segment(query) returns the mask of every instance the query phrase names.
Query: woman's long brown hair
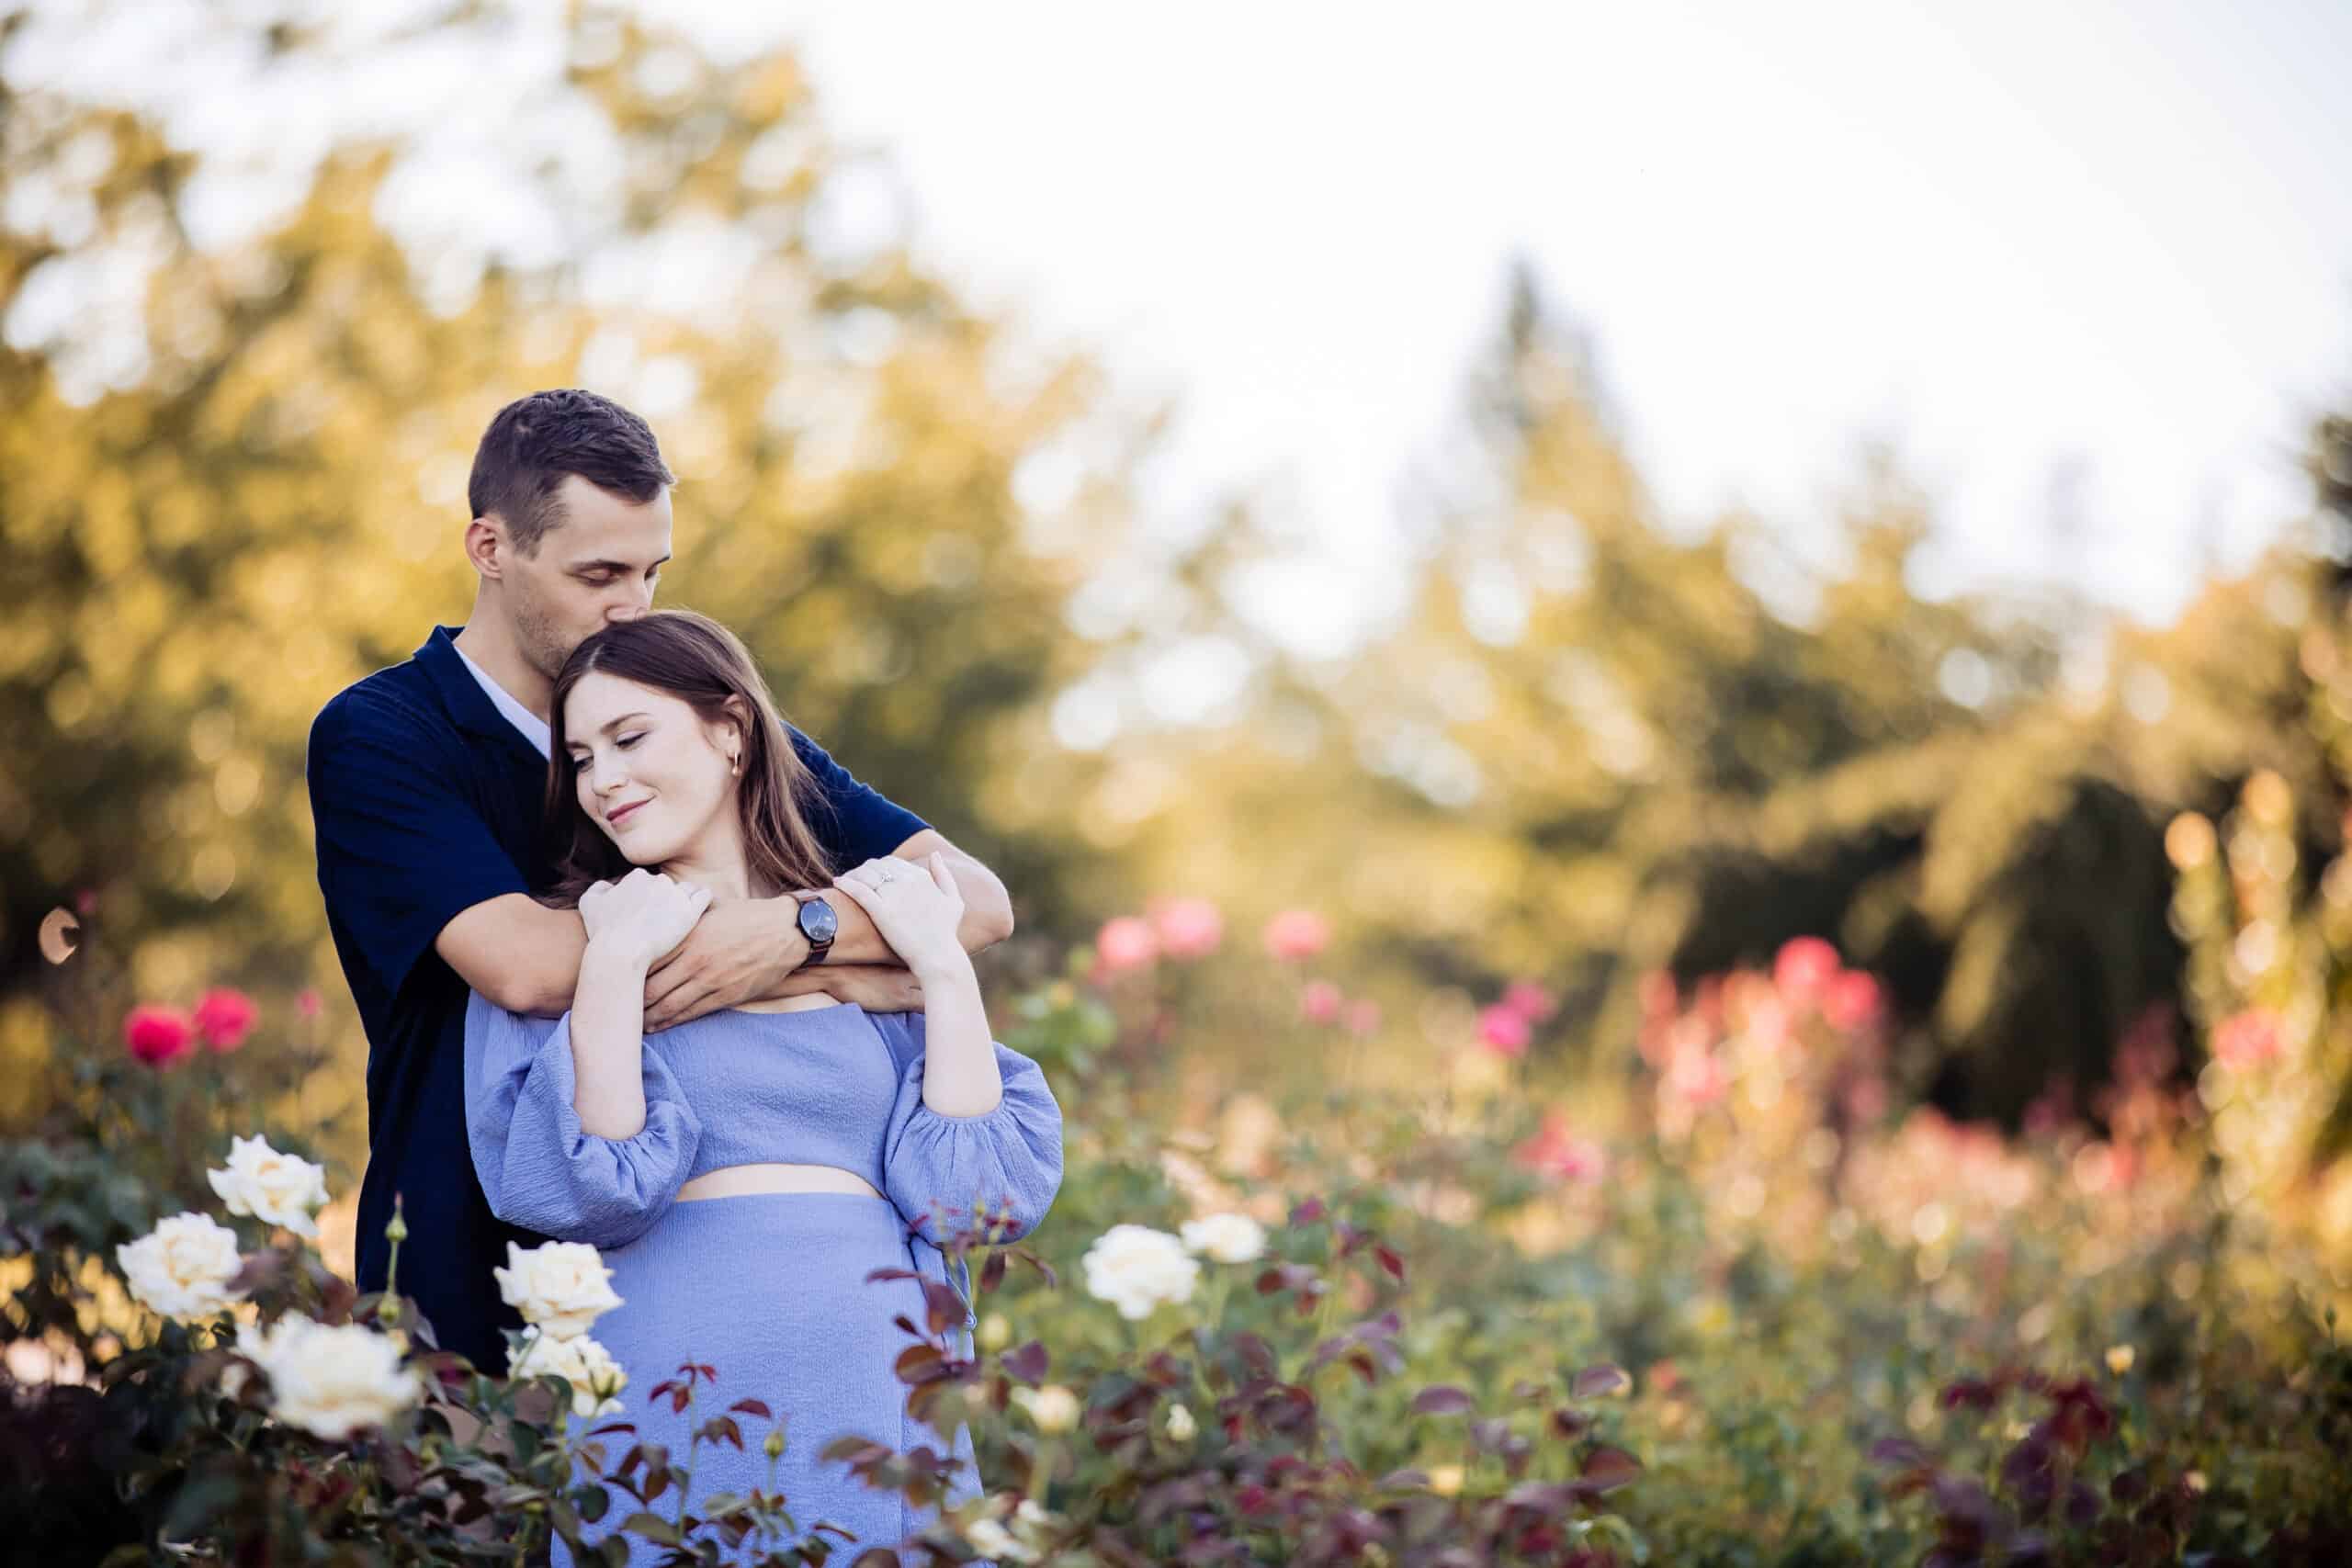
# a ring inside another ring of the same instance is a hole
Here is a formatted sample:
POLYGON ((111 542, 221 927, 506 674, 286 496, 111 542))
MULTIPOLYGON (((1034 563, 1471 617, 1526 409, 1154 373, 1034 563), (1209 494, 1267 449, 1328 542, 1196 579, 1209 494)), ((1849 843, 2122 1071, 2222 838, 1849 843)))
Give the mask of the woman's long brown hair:
POLYGON ((695 612, 670 608, 607 626, 579 644, 558 674, 551 694, 551 747, 543 819, 553 878, 541 898, 556 907, 573 907, 590 885, 625 875, 633 864, 581 806, 565 729, 565 699, 584 676, 599 671, 663 692, 687 703, 706 722, 732 724, 743 736, 743 773, 737 795, 748 869, 752 884, 788 889, 829 886, 836 871, 807 824, 807 813, 831 809, 794 749, 763 680, 741 641, 720 624, 695 612))

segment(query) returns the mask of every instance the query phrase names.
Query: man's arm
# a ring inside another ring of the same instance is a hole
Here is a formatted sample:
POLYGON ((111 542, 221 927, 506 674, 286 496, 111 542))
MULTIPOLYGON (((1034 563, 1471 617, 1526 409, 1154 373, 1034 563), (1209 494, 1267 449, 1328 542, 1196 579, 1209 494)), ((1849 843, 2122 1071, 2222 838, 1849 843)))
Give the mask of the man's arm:
MULTIPOLYGON (((1011 936, 1014 924, 1009 897, 1001 882, 989 868, 952 844, 934 829, 925 828, 891 851, 892 855, 920 865, 930 853, 941 852, 966 906, 956 933, 959 944, 967 953, 976 953, 1011 936)), ((831 888, 821 890, 836 915, 839 929, 825 963, 883 963, 903 966, 903 962, 882 937, 867 913, 850 897, 831 888)))
MULTIPOLYGON (((346 960, 364 966, 389 997, 400 997, 419 962, 434 952, 451 957, 445 931, 482 908, 523 909, 536 918, 535 935, 514 962, 493 949, 476 957, 468 944, 455 968, 492 999, 508 1004, 535 991, 545 948, 569 927, 571 969, 575 974, 582 938, 577 916, 541 908, 526 896, 527 884, 467 792, 449 739, 397 700, 354 687, 329 703, 312 725, 305 763, 322 892, 353 949, 346 960)), ((469 934, 486 922, 466 921, 469 934)))

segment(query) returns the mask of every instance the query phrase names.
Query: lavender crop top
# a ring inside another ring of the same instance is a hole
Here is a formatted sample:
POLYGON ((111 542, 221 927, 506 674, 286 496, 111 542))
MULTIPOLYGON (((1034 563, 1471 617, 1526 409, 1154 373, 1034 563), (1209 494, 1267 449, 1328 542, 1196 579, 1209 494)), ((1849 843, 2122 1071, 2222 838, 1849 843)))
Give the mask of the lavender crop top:
MULTIPOLYGON (((628 1139, 587 1134, 575 1111, 570 1012, 555 1019, 514 1013, 473 993, 464 1028, 468 1133, 473 1164, 492 1213, 548 1237, 609 1248, 628 1245, 658 1222, 685 1181, 713 1169, 763 1162, 826 1164, 859 1174, 895 1204, 911 1229, 918 1269, 946 1282, 942 1240, 968 1225, 975 1200, 992 1216, 1010 1200, 1010 1241, 1031 1232, 1049 1209, 1063 1175, 1061 1112, 1036 1061, 999 1043, 993 1046, 1004 1092, 998 1107, 975 1117, 941 1116, 922 1102, 926 1025, 922 1013, 869 1013, 854 1003, 785 1013, 723 1010, 644 1039, 642 1055, 646 1123, 628 1139)), ((960 1271, 968 1328, 974 1321, 968 1269, 960 1271)))

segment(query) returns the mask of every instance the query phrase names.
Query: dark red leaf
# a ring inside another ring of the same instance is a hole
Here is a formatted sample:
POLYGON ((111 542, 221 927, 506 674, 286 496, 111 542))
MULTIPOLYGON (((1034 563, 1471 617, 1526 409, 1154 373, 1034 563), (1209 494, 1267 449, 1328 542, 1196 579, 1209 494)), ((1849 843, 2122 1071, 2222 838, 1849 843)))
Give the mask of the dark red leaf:
POLYGON ((1420 1391, 1414 1398, 1410 1408, 1417 1414, 1453 1415, 1464 1413, 1474 1407, 1474 1401, 1466 1391, 1455 1385, 1433 1385, 1420 1391))

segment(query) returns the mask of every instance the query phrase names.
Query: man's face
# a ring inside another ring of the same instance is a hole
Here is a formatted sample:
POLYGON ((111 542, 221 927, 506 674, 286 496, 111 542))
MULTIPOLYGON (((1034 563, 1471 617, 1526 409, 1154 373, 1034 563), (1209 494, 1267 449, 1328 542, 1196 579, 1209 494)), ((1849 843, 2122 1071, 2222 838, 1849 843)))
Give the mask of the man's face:
POLYGON ((504 557, 504 597, 524 658, 551 682, 571 651, 589 636, 612 622, 634 618, 649 610, 661 566, 671 557, 672 509, 667 489, 642 505, 606 491, 577 475, 566 475, 559 490, 560 517, 542 535, 534 557, 509 550, 504 557))

